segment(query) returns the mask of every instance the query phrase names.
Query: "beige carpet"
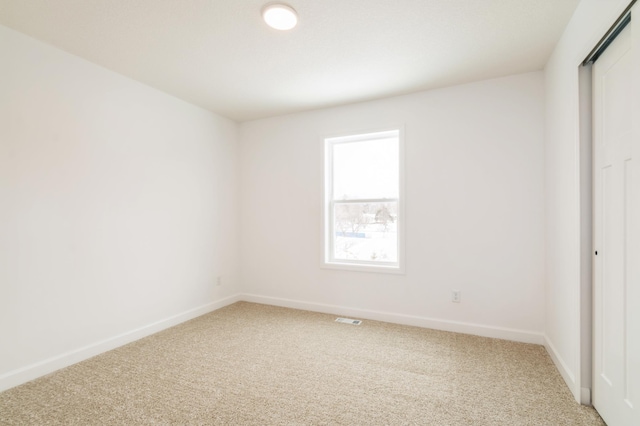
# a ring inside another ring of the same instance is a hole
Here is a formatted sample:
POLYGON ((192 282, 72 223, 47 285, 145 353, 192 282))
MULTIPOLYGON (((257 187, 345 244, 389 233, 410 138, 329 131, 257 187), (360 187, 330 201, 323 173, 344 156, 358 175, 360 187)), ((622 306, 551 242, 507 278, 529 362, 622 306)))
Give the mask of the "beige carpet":
POLYGON ((540 346, 370 321, 358 326, 336 323, 335 316, 241 302, 57 372, 0 394, 0 425, 146 425, 220 424, 226 425, 604 425, 594 410, 575 403, 544 349, 540 346))

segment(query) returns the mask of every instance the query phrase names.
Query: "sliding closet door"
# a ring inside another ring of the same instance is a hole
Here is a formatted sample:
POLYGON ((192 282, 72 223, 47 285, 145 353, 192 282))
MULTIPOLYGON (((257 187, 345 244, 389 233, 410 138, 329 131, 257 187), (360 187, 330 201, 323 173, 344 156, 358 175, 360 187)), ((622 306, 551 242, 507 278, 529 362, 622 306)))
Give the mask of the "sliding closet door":
POLYGON ((640 274, 640 253, 638 249, 640 213, 640 170, 639 166, 640 128, 640 62, 639 58, 640 10, 635 6, 631 21, 593 65, 594 183, 594 349, 593 404, 609 426, 640 425, 640 274))

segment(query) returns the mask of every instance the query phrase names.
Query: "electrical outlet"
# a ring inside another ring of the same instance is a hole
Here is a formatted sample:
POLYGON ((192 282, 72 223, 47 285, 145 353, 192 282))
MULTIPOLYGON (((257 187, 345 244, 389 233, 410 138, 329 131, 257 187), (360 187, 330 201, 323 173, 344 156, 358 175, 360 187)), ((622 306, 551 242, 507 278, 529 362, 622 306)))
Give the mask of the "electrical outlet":
POLYGON ((223 283, 222 276, 217 276, 216 283, 217 286, 222 286, 223 283))
POLYGON ((461 301, 461 292, 458 290, 452 290, 452 302, 456 303, 460 303, 461 301))

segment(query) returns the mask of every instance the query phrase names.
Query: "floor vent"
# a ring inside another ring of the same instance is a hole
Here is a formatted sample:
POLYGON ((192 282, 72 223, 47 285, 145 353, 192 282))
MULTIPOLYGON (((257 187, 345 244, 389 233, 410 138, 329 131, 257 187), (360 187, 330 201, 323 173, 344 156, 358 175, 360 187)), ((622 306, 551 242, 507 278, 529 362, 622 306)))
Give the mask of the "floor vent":
POLYGON ((359 325, 363 322, 360 320, 358 320, 346 318, 337 318, 335 321, 340 323, 344 323, 354 325, 359 325))

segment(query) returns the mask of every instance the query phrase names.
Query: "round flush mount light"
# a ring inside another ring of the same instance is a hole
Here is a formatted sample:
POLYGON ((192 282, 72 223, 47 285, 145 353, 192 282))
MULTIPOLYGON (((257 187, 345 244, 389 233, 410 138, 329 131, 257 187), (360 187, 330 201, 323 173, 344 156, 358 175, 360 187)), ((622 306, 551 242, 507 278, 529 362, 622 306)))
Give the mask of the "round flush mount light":
POLYGON ((295 10, 289 6, 284 4, 269 4, 263 8, 262 15, 265 22, 271 27, 278 30, 289 30, 295 27, 297 23, 297 14, 295 10))

